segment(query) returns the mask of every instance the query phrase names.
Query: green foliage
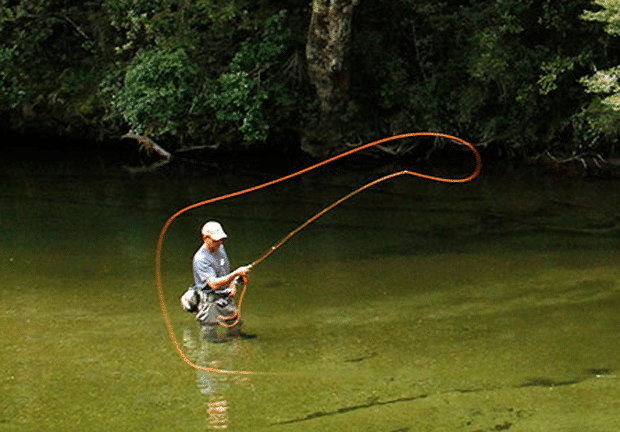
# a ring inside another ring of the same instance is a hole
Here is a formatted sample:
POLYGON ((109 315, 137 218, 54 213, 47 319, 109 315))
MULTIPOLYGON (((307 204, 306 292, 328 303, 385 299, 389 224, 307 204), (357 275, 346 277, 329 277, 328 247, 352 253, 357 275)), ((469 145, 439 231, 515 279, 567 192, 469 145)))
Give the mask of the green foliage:
MULTIPOLYGON (((620 66, 616 66, 596 72, 592 75, 584 77, 579 81, 585 86, 587 92, 603 95, 595 98, 588 108, 579 116, 582 135, 597 142, 600 138, 608 138, 618 135, 620 119, 620 66)), ((595 0, 593 3, 603 8, 597 11, 585 10, 582 16, 584 20, 604 23, 606 32, 611 35, 620 35, 620 0, 595 0)))
POLYGON ((485 81, 492 80, 505 73, 508 67, 511 59, 510 52, 506 50, 505 44, 501 35, 494 28, 489 28, 473 34, 472 41, 475 47, 469 61, 469 74, 473 77, 485 81))
POLYGON ((268 62, 273 60, 274 43, 278 43, 278 37, 274 37, 273 32, 283 30, 279 18, 266 21, 262 43, 242 42, 239 51, 231 63, 230 54, 239 45, 235 38, 239 33, 254 35, 257 17, 251 16, 243 7, 254 3, 241 0, 171 0, 159 2, 140 0, 106 0, 103 7, 110 16, 110 23, 117 31, 114 46, 116 61, 108 70, 101 84, 101 93, 111 108, 105 118, 114 119, 121 115, 135 131, 158 135, 176 135, 181 138, 186 134, 201 134, 194 140, 204 140, 201 131, 221 128, 216 120, 241 122, 240 130, 249 141, 265 139, 267 128, 264 105, 269 93, 266 77, 268 62), (222 74, 225 65, 230 62, 227 74, 222 74), (220 89, 213 97, 208 97, 216 87, 220 89), (212 107, 216 107, 217 116, 213 115, 212 107), (220 76, 216 83, 214 76, 220 76))
POLYGON ((269 97, 269 93, 261 87, 259 80, 250 77, 248 73, 243 71, 222 74, 218 80, 219 90, 208 100, 216 111, 218 120, 240 123, 239 130, 243 135, 244 139, 249 142, 257 141, 266 139, 269 127, 265 121, 264 106, 269 97))
POLYGON ((25 99, 26 93, 26 89, 20 79, 19 72, 15 66, 17 54, 15 49, 0 47, 0 107, 14 109, 25 99))
MULTIPOLYGON (((106 0, 80 3, 67 0, 0 0, 0 104, 5 122, 25 128, 34 125, 62 132, 92 130, 94 136, 118 136, 130 128, 155 136, 167 135, 169 147, 182 146, 183 140, 258 143, 304 128, 316 113, 316 94, 307 80, 303 55, 309 16, 308 2, 287 2, 288 12, 280 11, 283 3, 272 0, 106 0)), ((431 130, 453 133, 531 155, 559 142, 581 149, 617 138, 620 110, 620 56, 615 35, 620 33, 620 0, 484 0, 476 2, 417 0, 379 0, 359 3, 355 8, 349 73, 342 76, 351 90, 346 112, 338 121, 349 142, 367 141, 400 132, 431 130)))
POLYGON ((560 141, 571 142, 576 136, 573 126, 579 122, 573 118, 589 103, 590 96, 580 88, 579 75, 595 62, 611 58, 614 52, 606 37, 579 18, 588 0, 568 0, 560 2, 552 0, 486 0, 478 2, 434 2, 430 0, 400 0, 392 2, 380 2, 374 7, 361 5, 354 21, 355 43, 352 53, 352 97, 362 108, 356 132, 370 136, 363 141, 379 136, 416 130, 435 130, 455 133, 496 146, 509 154, 534 154, 560 141))
POLYGON ((222 27, 239 14, 234 0, 198 0, 190 2, 183 0, 171 0, 155 2, 147 0, 105 0, 103 6, 110 19, 111 26, 122 33, 122 37, 118 38, 115 48, 117 55, 153 46, 190 45, 200 38, 196 31, 197 27, 204 26, 203 30, 212 25, 222 27))
POLYGON ((47 0, 20 0, 14 1, 0 0, 0 95, 2 110, 10 111, 4 115, 15 128, 22 129, 35 127, 58 134, 80 132, 100 119, 96 116, 101 112, 95 92, 100 73, 101 59, 96 37, 104 31, 97 27, 98 4, 47 0))
POLYGON ((126 59, 141 49, 148 49, 154 46, 171 48, 177 46, 182 46, 187 50, 199 53, 204 49, 210 51, 221 42, 221 38, 230 38, 236 30, 235 19, 241 16, 240 23, 245 21, 239 9, 246 2, 237 0, 170 0, 154 2, 147 0, 104 0, 103 6, 112 27, 118 31, 114 42, 116 54, 126 59))
POLYGON ((620 66, 616 66, 609 69, 597 72, 593 75, 588 77, 582 78, 581 82, 585 85, 588 91, 594 93, 600 93, 611 94, 602 100, 602 103, 616 111, 620 111, 620 85, 619 81, 620 77, 620 66))
POLYGON ((267 102, 274 97, 282 97, 286 90, 276 84, 273 75, 269 73, 270 69, 288 48, 290 44, 290 33, 282 26, 287 13, 283 10, 266 20, 261 39, 255 42, 249 41, 243 42, 229 65, 230 72, 222 74, 218 80, 218 88, 209 101, 211 105, 216 111, 218 120, 240 123, 239 130, 247 142, 264 141, 267 137, 270 125, 265 114, 267 110, 267 102), (277 88, 277 95, 272 95, 277 88))
POLYGON ((231 72, 237 72, 242 70, 255 72, 269 67, 290 45, 291 34, 290 30, 284 28, 283 23, 286 17, 286 10, 281 10, 280 12, 270 17, 265 21, 264 28, 261 39, 257 42, 245 41, 241 43, 238 51, 229 65, 231 72))
POLYGON ((195 91, 198 78, 197 69, 182 48, 172 49, 160 49, 156 49, 140 51, 130 63, 125 76, 123 85, 115 99, 114 107, 130 125, 133 131, 139 134, 147 132, 155 136, 176 133, 178 124, 181 119, 191 113, 191 109, 199 96, 195 96, 195 91))
POLYGON ((620 135, 620 122, 618 118, 618 113, 611 108, 607 104, 603 104, 600 99, 596 98, 586 109, 575 115, 572 122, 575 129, 575 134, 579 141, 581 147, 585 147, 589 150, 596 151, 610 141, 615 143, 617 135, 620 135))
POLYGON ((593 4, 600 6, 602 9, 595 11, 587 10, 583 12, 582 18, 588 21, 595 21, 605 23, 605 30, 608 34, 615 35, 620 35, 620 1, 616 0, 594 0, 593 4))
POLYGON ((540 94, 545 95, 558 88, 558 78, 566 72, 574 69, 575 63, 575 59, 567 58, 558 55, 552 62, 545 62, 540 66, 544 73, 538 80, 540 94))
MULTIPOLYGON (((602 103, 615 111, 620 111, 620 85, 618 81, 620 77, 620 66, 616 66, 605 70, 598 71, 593 75, 582 78, 581 82, 584 84, 588 92, 610 94, 602 100, 602 103)), ((606 24, 605 31, 612 35, 620 35, 620 0, 595 0, 594 4, 601 6, 603 9, 595 12, 587 10, 582 15, 584 20, 602 22, 606 24)))

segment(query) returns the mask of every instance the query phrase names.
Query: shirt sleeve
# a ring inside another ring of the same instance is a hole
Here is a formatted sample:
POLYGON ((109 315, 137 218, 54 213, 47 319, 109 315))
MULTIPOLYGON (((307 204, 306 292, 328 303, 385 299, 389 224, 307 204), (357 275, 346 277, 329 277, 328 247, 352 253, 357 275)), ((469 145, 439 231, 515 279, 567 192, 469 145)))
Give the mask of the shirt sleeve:
POLYGON ((194 281, 197 288, 201 290, 206 289, 211 289, 207 284, 207 280, 212 277, 216 277, 216 272, 214 268, 207 262, 205 260, 201 260, 198 256, 194 256, 193 265, 194 281))

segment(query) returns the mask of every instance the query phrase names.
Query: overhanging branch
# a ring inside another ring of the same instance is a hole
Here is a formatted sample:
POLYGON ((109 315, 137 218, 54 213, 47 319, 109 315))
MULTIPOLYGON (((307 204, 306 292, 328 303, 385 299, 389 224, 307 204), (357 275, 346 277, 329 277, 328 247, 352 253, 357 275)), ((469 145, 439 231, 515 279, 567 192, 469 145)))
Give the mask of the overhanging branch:
POLYGON ((151 139, 146 136, 138 135, 131 131, 130 131, 121 137, 121 139, 136 139, 140 144, 140 149, 144 150, 148 153, 154 151, 163 157, 168 160, 172 158, 172 154, 164 149, 151 139))
POLYGON ((154 141, 146 136, 138 135, 131 131, 130 131, 121 137, 121 139, 136 139, 140 145, 140 150, 144 150, 148 154, 155 152, 164 158, 147 166, 137 167, 124 166, 123 168, 131 174, 135 174, 155 171, 156 170, 170 162, 172 158, 172 154, 164 149, 154 141))

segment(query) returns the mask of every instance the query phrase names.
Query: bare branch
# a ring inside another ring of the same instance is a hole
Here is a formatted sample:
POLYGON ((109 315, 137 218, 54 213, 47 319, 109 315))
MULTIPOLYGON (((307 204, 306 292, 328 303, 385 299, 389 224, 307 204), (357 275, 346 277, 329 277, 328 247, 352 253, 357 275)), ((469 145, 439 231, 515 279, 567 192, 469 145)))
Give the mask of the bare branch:
POLYGON ((144 150, 148 153, 154 151, 169 161, 172 157, 172 154, 167 151, 160 146, 155 142, 149 138, 145 136, 135 134, 131 131, 130 131, 121 137, 123 139, 136 139, 140 144, 140 149, 144 150))

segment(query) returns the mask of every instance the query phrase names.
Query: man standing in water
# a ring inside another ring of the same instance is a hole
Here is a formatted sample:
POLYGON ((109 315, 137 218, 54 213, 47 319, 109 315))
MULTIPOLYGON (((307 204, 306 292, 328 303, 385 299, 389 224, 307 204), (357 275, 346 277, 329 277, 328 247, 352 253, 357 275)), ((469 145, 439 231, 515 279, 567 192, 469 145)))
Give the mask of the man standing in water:
MULTIPOLYGON (((238 310, 234 300, 236 293, 238 278, 247 275, 250 271, 250 266, 242 266, 231 272, 230 265, 223 243, 227 236, 218 222, 210 221, 203 226, 201 231, 203 243, 193 257, 193 273, 195 285, 200 297, 196 319, 201 323, 205 338, 212 341, 220 341, 217 331, 221 317, 231 317, 230 324, 236 319, 238 310)), ((235 326, 228 328, 227 337, 241 337, 241 320, 235 326)), ((224 318, 224 323, 228 322, 224 318)))

